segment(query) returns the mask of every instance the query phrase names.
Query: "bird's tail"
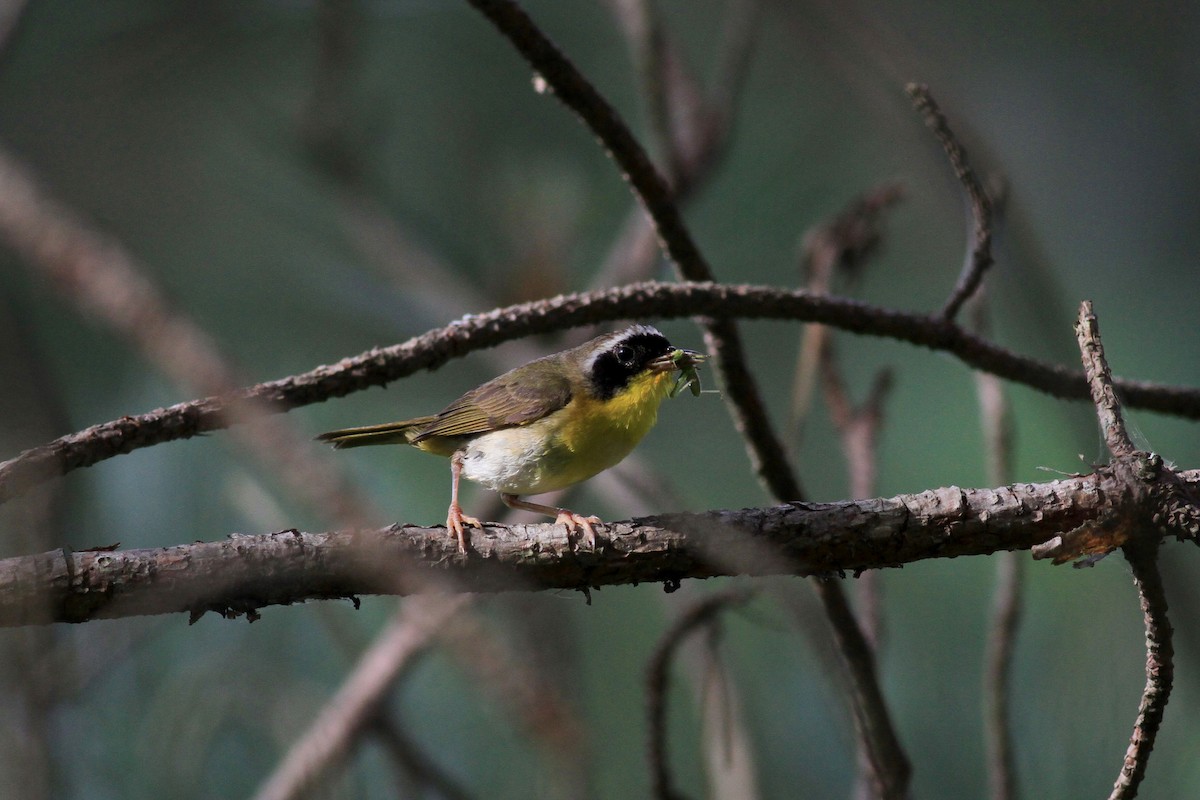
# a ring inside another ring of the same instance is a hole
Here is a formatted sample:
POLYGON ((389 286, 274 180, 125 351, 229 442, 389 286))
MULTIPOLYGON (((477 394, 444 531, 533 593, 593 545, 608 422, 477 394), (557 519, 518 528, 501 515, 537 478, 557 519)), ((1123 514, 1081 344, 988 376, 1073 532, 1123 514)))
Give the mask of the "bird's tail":
POLYGON ((371 445, 408 444, 427 425, 435 419, 431 416, 402 421, 371 426, 342 429, 319 434, 315 439, 332 444, 334 448, 340 449, 371 445))

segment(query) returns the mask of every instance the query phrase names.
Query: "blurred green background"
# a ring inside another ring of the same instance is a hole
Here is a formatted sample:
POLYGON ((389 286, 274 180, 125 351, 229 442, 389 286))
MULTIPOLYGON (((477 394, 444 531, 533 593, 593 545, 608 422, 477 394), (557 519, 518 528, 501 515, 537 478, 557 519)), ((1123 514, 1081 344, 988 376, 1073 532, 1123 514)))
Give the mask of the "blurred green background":
MULTIPOLYGON (((347 40, 332 60, 321 57, 317 4, 300 0, 180 2, 28 2, 0 57, 0 142, 29 166, 52 193, 130 250, 180 309, 205 328, 251 383, 285 376, 436 328, 465 313, 590 285, 634 201, 592 136, 551 96, 534 93, 528 67, 481 17, 461 2, 382 0, 341 3, 347 40)), ((905 3, 764 2, 727 153, 685 209, 692 230, 721 280, 795 285, 803 232, 882 180, 901 180, 907 191, 859 293, 871 302, 920 311, 939 307, 963 263, 968 220, 958 184, 902 90, 908 80, 928 82, 982 173, 1002 172, 1010 192, 990 280, 995 338, 1020 352, 1074 364, 1073 320, 1080 299, 1094 299, 1114 372, 1127 377, 1199 385, 1200 119, 1200 6, 1183 3, 905 3)), ((0 796, 22 798, 201 798, 249 796, 330 695, 396 601, 368 597, 357 613, 345 602, 268 608, 254 625, 217 619, 146 618, 0 633, 3 664, 0 796)), ((1016 648, 1012 703, 1020 781, 1025 797, 1091 798, 1106 794, 1122 760, 1144 678, 1141 620, 1127 565, 1116 556, 1087 571, 1029 564, 1026 618, 1016 648)), ((0 555, 111 543, 143 548, 291 528, 322 530, 329 522, 218 434, 123 455, 58 482, 51 534, 34 542, 8 518, 0 555)), ((914 769, 915 797, 984 797, 980 685, 993 559, 922 563, 883 574, 886 631, 880 673, 914 769)), ((588 607, 573 593, 483 598, 486 619, 524 655, 543 660, 588 727, 592 797, 646 797, 642 680, 647 659, 665 625, 716 580, 668 596, 657 586, 602 590, 588 607)), ((92 424, 190 399, 103 325, 81 314, 42 276, 0 243, 0 457, 92 424)), ((728 617, 721 645, 742 698, 762 797, 848 797, 854 780, 853 733, 821 653, 801 631, 822 625, 810 601, 794 612, 767 597, 728 617)), ((881 365, 897 371, 879 454, 881 495, 987 482, 972 374, 955 360, 891 342, 839 336, 846 378, 860 397, 881 365)), ((470 674, 435 654, 397 688, 391 707, 433 759, 479 797, 549 796, 544 760, 470 674)), ((669 403, 639 454, 689 510, 766 503, 721 401, 711 395, 669 403)), ((1177 637, 1177 683, 1142 796, 1200 795, 1197 552, 1171 543, 1162 559, 1177 637)), ((626 42, 605 4, 538 0, 527 9, 649 142, 646 114, 626 42)), ((403 382, 289 414, 304 434, 428 413, 520 357, 511 345, 403 382)), ((1084 469, 1104 454, 1089 408, 1011 388, 1016 423, 1015 480, 1033 482, 1084 469)), ((443 520, 449 488, 446 463, 414 452, 383 449, 333 455, 391 519, 429 524, 443 520)), ((660 2, 665 28, 706 84, 716 67, 725 3, 660 2)), ((786 419, 798 325, 745 323, 751 359, 779 425, 786 419)), ((795 461, 813 500, 846 498, 846 469, 823 407, 817 407, 795 461)), ((672 697, 673 755, 683 789, 703 795, 694 696, 683 671, 672 697)), ((395 797, 397 779, 383 752, 369 744, 321 797, 395 797)), ((1183 467, 1200 466, 1194 425, 1134 412, 1147 445, 1183 467)), ((611 519, 668 508, 619 508, 585 485, 571 504, 611 519)), ((698 328, 681 320, 662 326, 682 346, 700 345, 698 328)), ((485 493, 467 489, 467 510, 488 503, 485 493)), ((806 599, 801 581, 771 583, 806 599)))

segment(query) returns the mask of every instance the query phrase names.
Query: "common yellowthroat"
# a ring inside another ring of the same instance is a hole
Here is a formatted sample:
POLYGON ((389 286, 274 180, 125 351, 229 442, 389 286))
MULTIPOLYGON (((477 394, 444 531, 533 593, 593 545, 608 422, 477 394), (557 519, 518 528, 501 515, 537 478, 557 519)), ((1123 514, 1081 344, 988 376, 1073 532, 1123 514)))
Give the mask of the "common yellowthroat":
POLYGON ((466 525, 483 526, 478 519, 465 515, 457 500, 460 476, 499 492, 505 505, 557 517, 555 522, 584 533, 588 544, 594 548, 598 518, 524 500, 518 496, 554 491, 582 481, 620 462, 654 425, 661 401, 689 383, 699 392, 695 369, 705 357, 694 351, 674 348, 658 330, 648 325, 635 325, 624 330, 600 336, 576 347, 540 358, 505 373, 464 394, 437 414, 379 425, 331 431, 316 437, 338 448, 404 443, 451 459, 452 487, 446 527, 457 536, 460 552, 466 552, 466 525))

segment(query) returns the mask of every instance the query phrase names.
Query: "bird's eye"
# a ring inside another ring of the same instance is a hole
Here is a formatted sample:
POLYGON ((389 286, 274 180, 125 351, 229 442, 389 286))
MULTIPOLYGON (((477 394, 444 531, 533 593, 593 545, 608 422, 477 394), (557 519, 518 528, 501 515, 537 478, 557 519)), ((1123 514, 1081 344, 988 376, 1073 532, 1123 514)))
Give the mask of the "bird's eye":
POLYGON ((625 365, 632 365, 634 358, 634 353, 632 348, 626 345, 619 345, 615 348, 614 353, 619 362, 625 365))

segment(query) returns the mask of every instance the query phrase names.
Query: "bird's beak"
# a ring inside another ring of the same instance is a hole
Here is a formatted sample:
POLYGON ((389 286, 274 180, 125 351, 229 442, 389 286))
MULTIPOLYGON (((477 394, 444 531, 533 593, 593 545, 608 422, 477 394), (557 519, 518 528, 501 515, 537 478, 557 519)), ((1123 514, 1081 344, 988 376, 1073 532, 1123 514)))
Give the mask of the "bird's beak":
POLYGON ((696 351, 676 348, 650 362, 649 366, 653 371, 668 372, 696 367, 708 357, 696 351))

